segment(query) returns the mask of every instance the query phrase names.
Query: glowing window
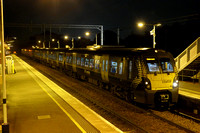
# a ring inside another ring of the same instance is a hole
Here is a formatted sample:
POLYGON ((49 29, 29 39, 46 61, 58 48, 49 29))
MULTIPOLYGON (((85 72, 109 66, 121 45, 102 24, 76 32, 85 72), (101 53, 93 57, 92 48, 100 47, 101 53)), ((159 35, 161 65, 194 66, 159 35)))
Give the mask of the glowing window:
POLYGON ((119 64, 119 74, 122 74, 123 70, 123 63, 121 61, 119 64))
POLYGON ((106 66, 105 70, 107 73, 108 67, 108 60, 106 60, 106 66))
POLYGON ((81 64, 80 57, 77 57, 77 65, 80 65, 81 64))
POLYGON ((99 60, 95 60, 95 69, 99 69, 100 60, 99 62, 99 60))
POLYGON ((81 66, 84 66, 84 58, 82 56, 81 61, 81 66))
POLYGON ((117 62, 111 61, 111 73, 117 73, 117 62))
POLYGON ((89 67, 89 59, 87 58, 85 58, 85 67, 89 67))
POLYGON ((62 62, 63 60, 63 55, 59 55, 59 61, 62 62))
POLYGON ((104 67, 105 61, 103 59, 102 64, 102 71, 104 71, 104 67))
POLYGON ((132 77, 132 61, 129 61, 129 79, 133 78, 132 77))
POLYGON ((147 63, 149 71, 152 72, 159 72, 159 70, 158 63, 154 62, 151 62, 147 63))
POLYGON ((90 59, 90 68, 94 68, 94 59, 90 59))
POLYGON ((72 56, 69 56, 69 60, 68 63, 72 63, 72 56))
POLYGON ((66 57, 66 62, 69 63, 69 56, 66 57))
POLYGON ((162 58, 160 59, 161 67, 163 72, 173 72, 174 71, 173 68, 172 64, 169 58, 162 58))

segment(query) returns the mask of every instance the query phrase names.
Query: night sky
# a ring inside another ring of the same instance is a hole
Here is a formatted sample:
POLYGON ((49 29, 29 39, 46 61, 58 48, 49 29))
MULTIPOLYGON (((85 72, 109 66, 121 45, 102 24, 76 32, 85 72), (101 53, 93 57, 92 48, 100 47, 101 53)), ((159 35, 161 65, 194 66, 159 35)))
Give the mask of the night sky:
POLYGON ((135 32, 140 34, 141 32, 136 26, 137 21, 143 21, 147 23, 167 22, 171 20, 182 17, 200 13, 200 0, 4 0, 4 13, 5 23, 23 23, 44 24, 82 24, 103 25, 105 30, 115 30, 116 27, 124 28, 120 36, 124 38, 129 35, 131 31, 135 32), (129 29, 127 31, 124 29, 129 29))
POLYGON ((120 26, 134 25, 137 21, 142 20, 152 23, 163 19, 179 17, 199 13, 200 9, 200 0, 5 0, 4 3, 5 22, 30 23, 31 20, 34 23, 49 23, 82 24, 101 24, 107 26, 120 26))

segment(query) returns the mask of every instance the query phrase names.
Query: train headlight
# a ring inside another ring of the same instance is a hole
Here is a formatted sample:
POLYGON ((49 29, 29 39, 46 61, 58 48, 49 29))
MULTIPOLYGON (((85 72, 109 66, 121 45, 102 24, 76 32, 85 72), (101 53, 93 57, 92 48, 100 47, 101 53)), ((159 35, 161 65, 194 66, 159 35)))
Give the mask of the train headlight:
POLYGON ((179 81, 178 80, 174 80, 173 83, 173 88, 177 88, 179 85, 179 81))
POLYGON ((151 84, 149 79, 148 78, 144 78, 144 84, 146 89, 150 90, 151 88, 151 84))

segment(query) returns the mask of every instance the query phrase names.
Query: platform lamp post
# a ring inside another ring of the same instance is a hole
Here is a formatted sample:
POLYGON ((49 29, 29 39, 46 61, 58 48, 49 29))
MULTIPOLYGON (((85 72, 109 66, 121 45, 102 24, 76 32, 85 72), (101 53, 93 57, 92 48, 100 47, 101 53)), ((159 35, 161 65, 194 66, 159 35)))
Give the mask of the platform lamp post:
POLYGON ((7 110, 6 95, 6 86, 5 71, 5 56, 4 41, 4 27, 3 12, 3 0, 1 0, 1 27, 0 31, 1 37, 1 53, 2 69, 2 83, 3 99, 3 120, 2 129, 2 133, 9 133, 9 125, 7 119, 7 110))
MULTIPOLYGON (((71 37, 72 44, 72 48, 74 48, 74 38, 82 39, 81 38, 80 36, 76 37, 71 37)), ((65 35, 67 36, 64 36, 65 41, 66 40, 69 39, 69 36, 65 35)))
POLYGON ((41 42, 41 40, 38 40, 38 44, 40 48, 41 42))
POLYGON ((156 27, 157 25, 157 27, 162 25, 160 23, 154 24, 144 24, 143 22, 139 22, 141 23, 138 23, 138 27, 141 28, 145 26, 145 25, 149 25, 153 26, 153 28, 150 32, 150 35, 154 36, 153 37, 153 48, 155 48, 156 42, 155 38, 156 36, 156 31, 155 33, 156 27))

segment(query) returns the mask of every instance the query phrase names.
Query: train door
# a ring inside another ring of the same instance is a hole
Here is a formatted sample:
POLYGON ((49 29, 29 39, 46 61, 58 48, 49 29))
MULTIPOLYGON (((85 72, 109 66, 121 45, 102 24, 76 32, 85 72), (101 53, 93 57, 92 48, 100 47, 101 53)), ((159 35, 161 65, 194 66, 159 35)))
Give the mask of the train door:
POLYGON ((73 72, 77 72, 76 65, 76 55, 78 54, 74 53, 73 52, 73 57, 72 66, 73 72))
POLYGON ((102 55, 101 60, 101 76, 103 81, 109 82, 108 74, 108 70, 109 66, 108 68, 109 62, 108 64, 109 60, 109 55, 102 55))
POLYGON ((48 65, 49 61, 49 54, 50 54, 48 50, 46 53, 46 62, 48 65))

